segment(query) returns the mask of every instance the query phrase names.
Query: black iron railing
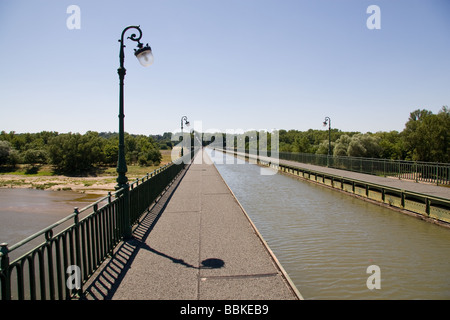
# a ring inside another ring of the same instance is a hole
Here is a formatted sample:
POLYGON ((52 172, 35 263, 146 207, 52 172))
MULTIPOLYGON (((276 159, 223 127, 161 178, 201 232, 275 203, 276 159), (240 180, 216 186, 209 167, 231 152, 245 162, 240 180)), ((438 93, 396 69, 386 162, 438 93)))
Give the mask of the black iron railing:
POLYGON ((446 163, 437 163, 414 161, 396 160, 372 158, 353 157, 341 156, 329 156, 325 155, 301 153, 279 152, 279 159, 288 160, 304 163, 358 172, 382 176, 386 176, 395 177, 401 179, 407 179, 417 181, 428 182, 438 184, 450 185, 450 164, 446 163))
POLYGON ((0 245, 0 300, 9 300, 13 299, 24 300, 57 300, 70 299, 80 295, 86 282, 106 259, 113 254, 114 248, 121 242, 132 225, 136 224, 150 206, 178 175, 193 156, 193 151, 182 159, 164 166, 130 184, 127 190, 121 189, 80 210, 76 207, 72 214, 50 226, 11 246, 4 243, 0 245), (10 262, 12 253, 19 251, 34 241, 41 239, 41 244, 10 262))

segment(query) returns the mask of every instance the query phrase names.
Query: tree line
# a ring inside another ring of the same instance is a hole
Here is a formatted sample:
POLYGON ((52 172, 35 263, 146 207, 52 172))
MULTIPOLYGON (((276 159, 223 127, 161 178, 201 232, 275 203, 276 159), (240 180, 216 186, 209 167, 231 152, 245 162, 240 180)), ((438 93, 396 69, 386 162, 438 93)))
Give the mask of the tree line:
MULTIPOLYGON (((369 133, 345 132, 332 127, 331 131, 331 154, 337 156, 347 156, 419 161, 438 162, 446 163, 450 162, 449 134, 450 130, 450 111, 446 105, 437 114, 425 109, 418 109, 410 113, 409 118, 405 124, 405 128, 400 132, 396 131, 369 133)), ((327 154, 329 141, 328 130, 310 130, 301 132, 296 130, 279 130, 279 151, 323 154, 327 154)))
MULTIPOLYGON (((306 131, 290 130, 278 130, 279 152, 290 152, 316 154, 328 154, 330 147, 330 154, 336 156, 345 156, 419 161, 449 163, 450 159, 449 137, 450 127, 450 111, 445 105, 436 115, 425 109, 418 109, 410 113, 409 118, 406 123, 404 130, 400 132, 396 131, 368 133, 342 131, 336 128, 321 130, 310 129, 306 131)), ((253 132, 233 135, 232 139, 223 133, 212 134, 213 144, 227 146, 227 143, 235 143, 232 147, 239 148, 239 141, 245 138, 245 149, 249 150, 252 141, 259 140, 258 146, 262 150, 271 150, 272 133, 266 132, 267 139, 261 148, 260 132, 253 132)))
MULTIPOLYGON (((90 171, 99 166, 116 166, 118 158, 118 142, 119 138, 117 133, 101 133, 89 131, 84 134, 76 133, 63 133, 44 131, 37 133, 18 133, 1 131, 0 136, 0 165, 6 165, 14 167, 18 164, 29 164, 29 170, 35 169, 38 165, 49 164, 53 165, 56 172, 75 174, 82 174, 90 171)), ((142 166, 159 165, 161 161, 160 145, 152 136, 125 134, 125 142, 126 160, 128 164, 138 164, 142 166)))
MULTIPOLYGON (((370 133, 348 132, 334 128, 330 130, 331 140, 330 148, 332 155, 435 162, 450 163, 449 133, 450 129, 450 109, 445 105, 437 114, 425 109, 417 109, 411 113, 402 132, 395 131, 370 133)), ((31 169, 42 164, 52 164, 57 172, 66 173, 84 173, 91 170, 97 166, 116 166, 118 156, 118 133, 98 133, 91 130, 84 134, 72 133, 66 133, 60 134, 56 132, 24 133, 7 132, 3 131, 0 134, 0 165, 15 166, 20 163, 29 165, 31 169)), ((152 136, 125 134, 126 160, 128 164, 138 164, 144 166, 159 165, 162 157, 159 149, 171 149, 176 142, 172 142, 172 134, 167 132, 162 135, 152 136)), ((320 154, 328 154, 328 130, 315 130, 311 129, 307 131, 289 130, 278 130, 280 152, 294 152, 320 154)), ((267 145, 270 150, 271 137, 268 133, 267 145)), ((210 140, 203 135, 203 140, 210 140)))

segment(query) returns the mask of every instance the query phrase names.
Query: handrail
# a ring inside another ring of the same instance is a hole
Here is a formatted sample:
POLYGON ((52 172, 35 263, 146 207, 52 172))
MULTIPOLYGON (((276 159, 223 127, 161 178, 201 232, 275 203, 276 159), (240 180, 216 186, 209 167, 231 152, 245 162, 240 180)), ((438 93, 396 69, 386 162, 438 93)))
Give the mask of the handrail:
POLYGON ((376 191, 381 189, 382 200, 379 201, 386 203, 384 198, 386 194, 390 195, 395 194, 401 199, 400 203, 393 206, 410 211, 425 217, 433 219, 443 224, 448 227, 450 226, 450 199, 407 190, 401 188, 383 185, 375 183, 325 172, 304 168, 290 164, 285 163, 279 161, 270 162, 271 158, 267 157, 261 157, 256 155, 229 150, 218 149, 218 150, 247 158, 252 158, 266 165, 279 167, 276 169, 290 173, 296 171, 299 176, 301 171, 304 178, 307 173, 308 175, 307 179, 311 180, 309 176, 314 176, 315 182, 322 184, 326 184, 325 179, 331 180, 331 187, 337 189, 343 189, 343 184, 353 185, 353 193, 356 194, 354 187, 358 186, 366 189, 365 197, 370 198, 369 194, 369 190, 376 191), (406 200, 410 200, 424 207, 421 209, 406 207, 406 200), (341 182, 341 187, 333 185, 335 181, 341 182), (434 210, 440 211, 438 213, 432 212, 434 210), (316 178, 321 177, 322 181, 316 178))
POLYGON ((179 174, 184 167, 195 155, 198 150, 194 150, 184 156, 181 162, 177 164, 173 161, 157 169, 123 188, 105 196, 79 210, 75 208, 73 213, 9 247, 6 243, 0 244, 0 300, 9 300, 13 298, 21 300, 28 299, 69 299, 82 294, 82 286, 100 266, 107 257, 111 255, 114 249, 125 237, 126 233, 142 216, 179 174), (45 235, 45 241, 10 263, 10 253, 42 235, 45 235), (67 276, 66 271, 75 266, 79 269, 79 283, 72 288, 66 282, 67 276), (54 235, 53 229, 72 219, 73 223, 54 235), (92 210, 80 220, 80 213, 92 210), (99 203, 107 202, 100 207, 99 203))
POLYGON ((313 173, 316 175, 330 177, 353 182, 363 185, 371 186, 382 189, 389 190, 397 192, 403 192, 413 196, 422 197, 426 197, 426 198, 444 202, 448 203, 450 206, 450 199, 432 195, 429 195, 413 191, 407 190, 400 188, 388 186, 366 181, 353 178, 346 177, 329 173, 325 173, 320 171, 293 166, 288 165, 284 164, 279 164, 282 166, 294 169, 298 169, 309 172, 313 173))
MULTIPOLYGON (((279 165, 285 167, 294 169, 298 169, 306 172, 310 172, 316 175, 324 176, 352 181, 358 183, 366 185, 370 185, 375 187, 382 188, 389 190, 392 190, 398 192, 405 192, 412 195, 423 197, 427 197, 427 198, 449 203, 450 205, 450 199, 437 196, 433 195, 428 195, 421 193, 400 188, 388 186, 366 181, 353 178, 345 177, 341 175, 337 175, 330 173, 326 173, 312 169, 308 169, 290 165, 286 164, 280 164, 280 163, 276 165, 279 165)), ((242 156, 251 157, 258 160, 261 160, 259 156, 248 154, 239 153, 235 151, 231 151, 234 154, 242 156)), ((231 152, 228 150, 215 148, 220 151, 231 152)))
MULTIPOLYGON (((339 169, 376 175, 391 176, 401 179, 429 182, 437 184, 450 185, 450 163, 428 162, 420 161, 400 160, 377 158, 372 158, 328 155, 292 152, 277 152, 277 157, 280 159, 339 169)), ((258 154, 258 150, 236 150, 236 148, 225 148, 235 152, 243 152, 253 154, 258 154)))
MULTIPOLYGON (((45 234, 47 232, 61 225, 65 222, 73 218, 78 214, 74 212, 74 213, 71 214, 63 218, 43 229, 24 239, 8 247, 8 252, 11 252, 15 250, 38 237, 45 234)), ((109 192, 107 196, 103 197, 79 210, 79 214, 87 210, 95 205, 104 201, 114 195, 115 195, 119 193, 123 190, 121 189, 113 193, 109 192)))
MULTIPOLYGON (((77 213, 73 213, 69 215, 48 226, 41 230, 22 240, 15 244, 8 247, 8 252, 11 252, 16 249, 20 247, 51 230, 59 226, 65 222, 75 217, 77 213)), ((79 210, 79 214, 87 210, 95 205, 100 203, 106 200, 112 196, 116 196, 122 192, 124 188, 119 189, 112 193, 108 191, 108 195, 103 197, 79 210)), ((140 179, 144 180, 147 177, 149 177, 158 171, 160 172, 166 168, 174 162, 170 162, 159 168, 155 169, 150 173, 146 173, 148 174, 140 179)), ((135 181, 130 184, 130 187, 134 185, 137 182, 135 181)))
POLYGON ((399 160, 376 158, 353 157, 347 156, 337 156, 314 154, 301 153, 279 152, 277 156, 281 159, 305 163, 358 172, 366 173, 374 175, 394 176, 400 179, 411 179, 417 181, 433 182, 437 184, 450 184, 450 163, 427 162, 421 161, 399 160))

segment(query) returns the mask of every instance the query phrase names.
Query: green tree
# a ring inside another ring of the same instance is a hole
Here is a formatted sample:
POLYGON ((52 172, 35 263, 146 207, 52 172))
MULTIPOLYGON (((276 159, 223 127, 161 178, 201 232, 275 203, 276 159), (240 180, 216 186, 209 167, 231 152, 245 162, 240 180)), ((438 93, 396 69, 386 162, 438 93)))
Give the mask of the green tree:
POLYGON ((38 164, 43 164, 47 163, 48 157, 46 151, 41 149, 27 149, 23 154, 23 162, 31 165, 34 166, 38 164))
POLYGON ((402 137, 402 134, 394 130, 389 132, 377 132, 376 134, 380 140, 379 144, 381 148, 380 157, 386 159, 401 160, 405 158, 406 154, 402 137))
MULTIPOLYGON (((326 155, 328 154, 329 143, 328 139, 326 140, 324 140, 319 144, 317 149, 315 153, 317 154, 321 154, 326 155)), ((331 149, 331 154, 333 154, 334 144, 336 143, 332 142, 331 143, 330 147, 331 149)))
POLYGON ((0 141, 0 165, 4 165, 4 164, 8 163, 9 158, 11 151, 11 144, 7 141, 0 141))
POLYGON ((351 139, 352 138, 348 135, 345 134, 341 136, 340 137, 336 142, 333 153, 335 157, 336 156, 347 156, 347 152, 351 139))
POLYGON ((449 139, 448 135, 450 130, 450 112, 448 107, 444 106, 437 115, 425 109, 418 109, 410 113, 410 116, 403 132, 403 140, 408 158, 414 160, 419 161, 450 162, 449 147, 449 139))
POLYGON ((83 174, 89 172, 97 164, 103 161, 103 154, 102 152, 103 142, 96 132, 88 132, 84 135, 76 133, 61 134, 50 139, 49 144, 49 158, 58 171, 71 174, 83 174))
POLYGON ((103 155, 104 163, 107 165, 112 166, 117 164, 118 158, 118 141, 112 141, 108 140, 104 145, 103 150, 103 155))
POLYGON ((299 136, 295 138, 292 149, 293 152, 307 153, 311 153, 311 145, 310 141, 306 135, 299 135, 299 136))
POLYGON ((353 135, 349 143, 347 151, 348 156, 358 157, 379 158, 381 152, 381 148, 379 145, 379 138, 369 133, 364 134, 357 134, 353 135))

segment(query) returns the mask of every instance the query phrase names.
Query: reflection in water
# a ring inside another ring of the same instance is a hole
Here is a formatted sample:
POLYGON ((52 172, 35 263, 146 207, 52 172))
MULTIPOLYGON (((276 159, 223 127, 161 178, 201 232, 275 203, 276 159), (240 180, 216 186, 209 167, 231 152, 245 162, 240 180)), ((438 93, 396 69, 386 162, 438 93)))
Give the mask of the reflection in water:
MULTIPOLYGON (((450 299, 450 270, 447 265, 450 260, 450 230, 338 192, 284 175, 260 175, 260 167, 249 164, 216 164, 217 168, 238 199, 305 299, 450 299), (366 272, 369 265, 378 265, 381 271, 381 289, 368 290, 366 283, 369 276, 366 272)), ((219 159, 218 163, 229 163, 234 161, 223 161, 223 154, 213 151, 211 158, 219 159)))

